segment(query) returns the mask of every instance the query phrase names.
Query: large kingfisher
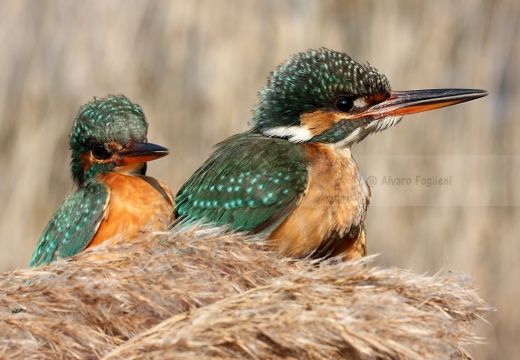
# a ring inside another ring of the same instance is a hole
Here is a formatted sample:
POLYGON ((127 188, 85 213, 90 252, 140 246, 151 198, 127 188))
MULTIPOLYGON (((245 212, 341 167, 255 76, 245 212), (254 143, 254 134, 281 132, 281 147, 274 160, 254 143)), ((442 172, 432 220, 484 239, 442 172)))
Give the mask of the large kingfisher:
POLYGON ((95 246, 109 240, 114 241, 120 236, 130 237, 142 229, 165 230, 172 224, 174 202, 173 195, 168 187, 159 180, 146 176, 146 162, 163 157, 169 153, 164 147, 146 142, 148 125, 141 107, 131 102, 123 95, 111 95, 105 98, 94 100, 81 107, 74 122, 70 137, 70 147, 72 151, 71 172, 78 189, 67 198, 52 217, 42 234, 30 262, 31 267, 37 266, 59 259, 71 256, 89 247, 95 246))
POLYGON ((370 190, 359 171, 356 163, 351 154, 351 147, 373 133, 384 130, 398 123, 404 115, 443 107, 479 98, 488 95, 484 90, 450 89, 392 91, 388 79, 371 66, 357 63, 345 54, 323 48, 296 54, 272 73, 265 88, 260 91, 250 130, 233 136, 217 145, 216 150, 182 187, 176 196, 175 212, 178 218, 177 222, 200 220, 218 225, 228 225, 231 229, 267 234, 267 238, 280 255, 292 257, 323 257, 340 255, 345 259, 358 258, 366 254, 364 221, 370 200, 370 190))

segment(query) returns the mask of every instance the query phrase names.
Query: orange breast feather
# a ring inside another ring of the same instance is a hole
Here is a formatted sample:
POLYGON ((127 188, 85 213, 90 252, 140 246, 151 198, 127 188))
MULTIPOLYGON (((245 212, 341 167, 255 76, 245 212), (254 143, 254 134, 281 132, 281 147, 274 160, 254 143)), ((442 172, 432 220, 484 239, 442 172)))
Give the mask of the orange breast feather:
POLYGON ((130 238, 141 230, 166 230, 173 221, 174 197, 169 188, 160 181, 150 177, 144 176, 115 173, 104 173, 97 178, 108 186, 110 195, 104 217, 94 237, 87 247, 96 246, 108 240, 115 241, 121 237, 130 238))
POLYGON ((341 255, 346 259, 361 257, 365 255, 364 232, 364 222, 369 200, 356 164, 348 149, 336 150, 333 145, 319 144, 304 144, 309 158, 309 182, 307 190, 296 207, 286 219, 270 234, 269 239, 274 241, 279 252, 282 256, 301 257, 313 253, 318 256, 335 255, 341 255))

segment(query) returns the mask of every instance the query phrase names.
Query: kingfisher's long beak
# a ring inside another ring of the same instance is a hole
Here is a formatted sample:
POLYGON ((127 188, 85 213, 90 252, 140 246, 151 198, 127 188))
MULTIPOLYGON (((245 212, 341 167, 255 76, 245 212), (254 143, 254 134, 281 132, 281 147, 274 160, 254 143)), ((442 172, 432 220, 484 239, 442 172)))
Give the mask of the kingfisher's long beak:
POLYGON ((130 141, 125 147, 116 153, 115 160, 117 166, 122 166, 134 164, 143 163, 157 159, 165 156, 169 153, 168 149, 158 145, 150 143, 144 142, 130 141))
POLYGON ((364 116, 373 115, 374 119, 378 119, 390 116, 399 116, 431 110, 473 100, 486 96, 488 92, 483 90, 467 89, 428 89, 424 90, 396 91, 391 91, 391 96, 382 102, 377 104, 358 115, 364 116))

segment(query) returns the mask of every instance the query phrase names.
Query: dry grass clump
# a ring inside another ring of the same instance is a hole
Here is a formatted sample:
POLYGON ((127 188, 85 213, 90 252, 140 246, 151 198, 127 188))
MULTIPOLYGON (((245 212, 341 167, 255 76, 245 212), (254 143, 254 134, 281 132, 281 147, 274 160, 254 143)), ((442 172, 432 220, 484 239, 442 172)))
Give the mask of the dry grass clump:
POLYGON ((149 234, 112 248, 97 247, 68 260, 58 261, 36 270, 17 270, 0 275, 0 357, 13 358, 144 358, 350 358, 354 359, 385 358, 468 358, 467 348, 478 340, 470 331, 471 325, 489 308, 460 277, 426 277, 395 269, 368 268, 364 261, 342 263, 333 260, 318 264, 309 260, 292 261, 281 259, 261 249, 261 245, 240 234, 225 235, 221 231, 193 228, 185 231, 149 234), (12 313, 13 308, 21 308, 24 312, 12 313), (22 281, 34 279, 30 286, 22 281))

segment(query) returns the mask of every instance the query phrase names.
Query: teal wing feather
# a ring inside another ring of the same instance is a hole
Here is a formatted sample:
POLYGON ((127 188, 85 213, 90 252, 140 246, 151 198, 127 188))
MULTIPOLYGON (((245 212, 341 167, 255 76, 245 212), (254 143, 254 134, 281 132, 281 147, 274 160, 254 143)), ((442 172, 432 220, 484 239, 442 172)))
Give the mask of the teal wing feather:
POLYGON ((176 197, 175 211, 179 221, 201 220, 218 225, 229 225, 232 229, 258 232, 272 230, 282 222, 296 205, 306 189, 308 184, 307 155, 303 148, 282 139, 270 138, 249 132, 245 132, 234 136, 221 143, 210 157, 181 188, 176 197))
POLYGON ((93 178, 84 183, 79 189, 72 194, 64 201, 48 223, 42 234, 36 247, 30 262, 30 267, 46 264, 57 259, 68 257, 76 254, 82 251, 89 243, 93 238, 103 218, 109 195, 107 187, 102 183, 93 178))

